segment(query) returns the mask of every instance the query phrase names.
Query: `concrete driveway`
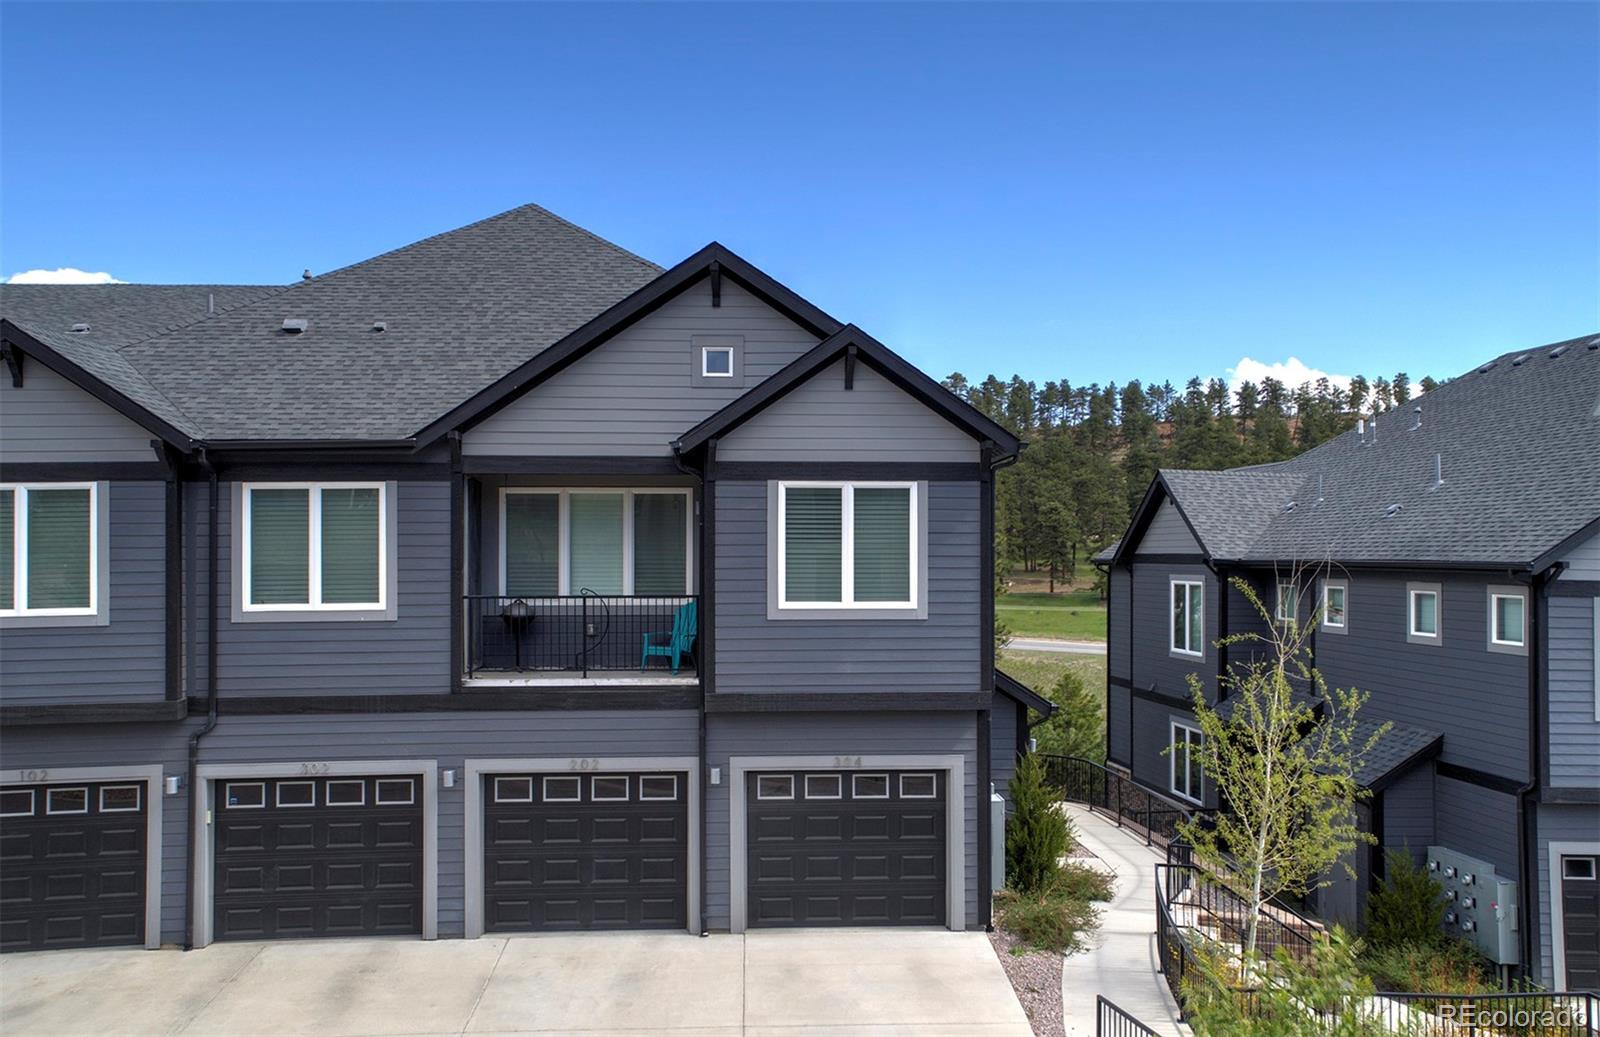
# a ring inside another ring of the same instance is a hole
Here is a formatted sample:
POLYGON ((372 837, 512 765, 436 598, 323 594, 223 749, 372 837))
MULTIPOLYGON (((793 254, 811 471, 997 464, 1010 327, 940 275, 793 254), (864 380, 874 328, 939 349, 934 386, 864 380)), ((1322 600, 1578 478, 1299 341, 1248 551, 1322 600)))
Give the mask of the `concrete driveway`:
POLYGON ((197 952, 120 950, 64 951, 10 955, 0 960, 0 1031, 8 1037, 51 1034, 216 1035, 670 1034, 674 1037, 819 1034, 1031 1037, 1026 1019, 984 934, 925 931, 813 931, 699 938, 683 934, 597 934, 434 941, 360 940, 219 944, 197 952))

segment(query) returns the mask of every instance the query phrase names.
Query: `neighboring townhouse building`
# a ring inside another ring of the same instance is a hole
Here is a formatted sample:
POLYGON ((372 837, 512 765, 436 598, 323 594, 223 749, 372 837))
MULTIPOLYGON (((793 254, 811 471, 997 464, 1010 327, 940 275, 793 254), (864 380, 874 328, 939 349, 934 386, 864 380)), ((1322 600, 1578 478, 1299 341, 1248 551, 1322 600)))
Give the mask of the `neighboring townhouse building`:
POLYGON ((1217 703, 1219 675, 1249 656, 1250 644, 1217 647, 1223 637, 1264 631, 1265 621, 1231 581, 1242 578, 1276 617, 1310 623, 1311 656, 1330 686, 1368 691, 1364 725, 1394 724, 1357 777, 1372 794, 1359 813, 1380 846, 1355 854, 1356 881, 1335 880, 1314 899, 1320 914, 1345 923, 1359 922, 1369 887, 1382 875, 1382 849, 1441 847, 1492 865, 1497 877, 1519 883, 1513 951, 1532 978, 1553 988, 1600 989, 1600 902, 1595 864, 1600 855, 1600 694, 1595 671, 1600 622, 1600 339, 1599 335, 1504 355, 1291 461, 1220 472, 1160 471, 1121 541, 1097 560, 1110 571, 1108 749, 1110 762, 1147 786, 1209 808, 1218 806, 1215 788, 1173 745, 1199 739, 1191 708, 1190 677, 1217 703))
POLYGON ((3 286, 4 373, 0 386, 0 751, 4 885, 0 922, 6 949, 368 934, 456 937, 514 931, 910 924, 972 929, 989 921, 991 781, 1003 789, 1040 698, 993 672, 993 472, 1017 457, 1018 440, 856 327, 841 323, 716 243, 665 270, 531 205, 290 286, 3 286))

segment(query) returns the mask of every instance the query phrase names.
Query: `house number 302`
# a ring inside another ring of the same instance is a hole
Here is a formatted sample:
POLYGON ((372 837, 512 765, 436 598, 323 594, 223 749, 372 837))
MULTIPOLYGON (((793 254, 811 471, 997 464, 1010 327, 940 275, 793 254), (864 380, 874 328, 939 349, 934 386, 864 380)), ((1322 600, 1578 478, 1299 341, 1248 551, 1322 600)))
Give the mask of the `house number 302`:
POLYGON ((587 771, 598 770, 600 767, 600 761, 596 758, 575 758, 570 761, 569 769, 579 771, 587 771))
POLYGON ((317 776, 329 774, 330 769, 330 765, 326 763, 308 763, 300 764, 300 775, 317 776))

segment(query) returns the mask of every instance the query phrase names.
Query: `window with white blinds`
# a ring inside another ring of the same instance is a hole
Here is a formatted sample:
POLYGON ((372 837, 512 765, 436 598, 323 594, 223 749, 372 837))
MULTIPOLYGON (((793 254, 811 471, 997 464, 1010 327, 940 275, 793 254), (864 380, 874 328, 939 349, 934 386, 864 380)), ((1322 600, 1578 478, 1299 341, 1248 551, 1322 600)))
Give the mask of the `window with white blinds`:
POLYGON ((99 510, 102 505, 100 483, 76 484, 0 484, 0 616, 92 616, 99 610, 99 568, 101 561, 99 510))
POLYGON ((387 607, 387 489, 383 483, 299 483, 295 484, 245 484, 242 495, 242 606, 245 611, 373 610, 387 607))
POLYGON ((912 483, 836 483, 796 482, 778 484, 778 571, 780 608, 915 608, 917 600, 917 486, 912 483))
POLYGON ((508 597, 568 596, 589 591, 604 595, 670 597, 687 595, 692 585, 690 539, 691 491, 679 489, 573 489, 513 487, 501 491, 501 594, 508 597))

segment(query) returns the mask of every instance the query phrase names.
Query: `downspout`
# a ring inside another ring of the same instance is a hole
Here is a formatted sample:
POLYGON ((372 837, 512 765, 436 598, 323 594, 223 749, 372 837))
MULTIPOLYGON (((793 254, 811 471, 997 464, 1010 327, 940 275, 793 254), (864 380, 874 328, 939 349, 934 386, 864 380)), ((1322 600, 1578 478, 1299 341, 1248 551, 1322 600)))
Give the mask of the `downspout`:
MULTIPOLYGON (((982 494, 980 523, 983 529, 981 576, 985 584, 980 590, 985 607, 981 609, 982 623, 980 690, 993 694, 995 658, 994 617, 995 572, 995 475, 1000 469, 1018 461, 1018 453, 993 458, 994 443, 986 440, 980 445, 980 458, 982 494)), ((991 862, 992 785, 992 707, 986 706, 975 715, 977 768, 981 777, 977 784, 978 901, 979 907, 978 921, 985 931, 993 931, 992 867, 991 862)))
MULTIPOLYGON (((697 622, 700 628, 697 632, 696 653, 700 671, 701 691, 698 708, 699 824, 698 828, 699 876, 698 888, 700 931, 702 937, 710 936, 707 920, 708 896, 708 838, 707 834, 709 773, 706 695, 706 683, 710 676, 711 663, 705 648, 708 642, 704 632, 709 621, 707 609, 703 607, 708 596, 706 592, 714 576, 707 568, 707 514, 713 503, 713 495, 707 492, 708 482, 702 472, 697 471, 683 461, 677 441, 672 444, 672 461, 679 471, 700 481, 702 488, 700 496, 700 513, 696 518, 697 537, 699 545, 700 597, 703 606, 697 609, 697 622)), ((708 449, 708 466, 714 456, 716 441, 712 440, 708 449)))
MULTIPOLYGON (((198 452, 198 462, 208 475, 208 493, 207 634, 206 676, 207 711, 204 725, 190 737, 188 747, 188 795, 190 830, 195 832, 200 799, 197 781, 200 741, 218 725, 217 677, 218 673, 218 609, 217 604, 219 555, 219 484, 217 470, 205 448, 201 447, 198 452)), ((200 847, 191 845, 186 857, 185 910, 185 950, 194 949, 194 910, 195 862, 200 847)))
POLYGON ((1542 659, 1545 649, 1545 586, 1566 568, 1567 562, 1558 562, 1533 575, 1530 584, 1528 647, 1529 715, 1528 740, 1529 780, 1516 792, 1518 852, 1520 879, 1518 885, 1519 939, 1524 976, 1533 976, 1542 966, 1542 960, 1536 960, 1539 951, 1536 929, 1539 923, 1534 886, 1537 879, 1536 840, 1529 831, 1537 816, 1536 803, 1530 810, 1530 799, 1539 789, 1543 770, 1542 731, 1544 712, 1542 681, 1542 659))

